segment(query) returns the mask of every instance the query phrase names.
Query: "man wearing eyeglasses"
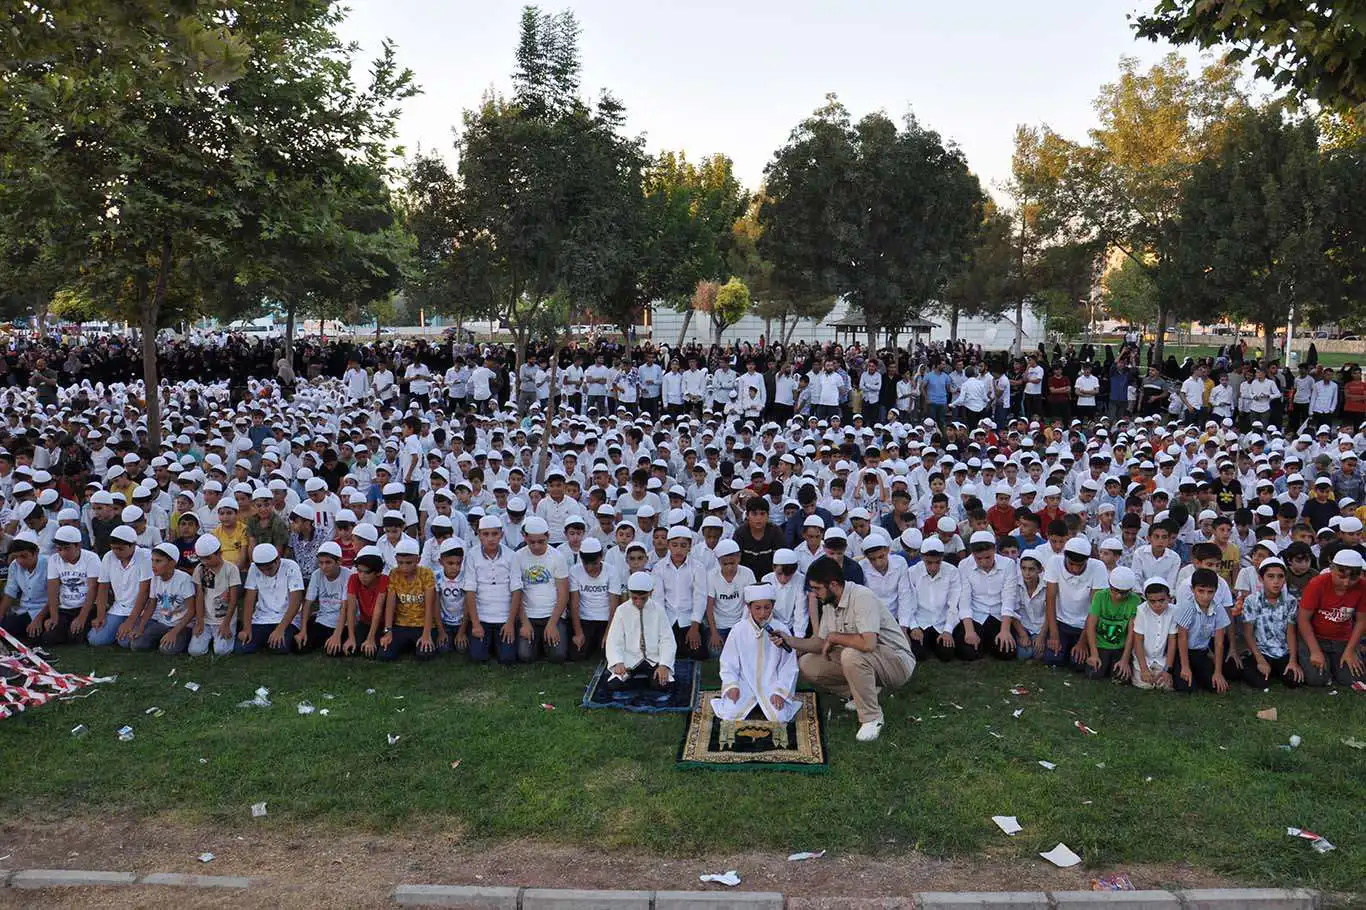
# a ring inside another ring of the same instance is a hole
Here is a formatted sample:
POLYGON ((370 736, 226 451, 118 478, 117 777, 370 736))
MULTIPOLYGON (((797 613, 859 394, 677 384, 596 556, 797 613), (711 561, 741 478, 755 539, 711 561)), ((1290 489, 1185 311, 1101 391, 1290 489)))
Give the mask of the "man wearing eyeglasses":
POLYGON ((1366 625, 1366 582, 1361 578, 1366 561, 1358 551, 1345 549, 1337 552, 1333 557, 1330 571, 1316 576, 1307 583, 1302 594, 1297 619, 1300 660, 1305 676, 1305 685, 1322 687, 1331 683, 1346 686, 1366 676, 1366 666, 1361 653, 1361 644, 1366 625))

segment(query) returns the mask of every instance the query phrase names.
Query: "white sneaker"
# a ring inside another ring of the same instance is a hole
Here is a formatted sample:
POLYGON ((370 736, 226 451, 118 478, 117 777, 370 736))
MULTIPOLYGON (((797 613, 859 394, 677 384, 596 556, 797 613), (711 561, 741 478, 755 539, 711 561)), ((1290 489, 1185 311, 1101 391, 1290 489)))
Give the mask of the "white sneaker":
POLYGON ((880 719, 875 721, 866 722, 861 725, 856 735, 856 740, 860 742, 869 742, 878 740, 884 721, 880 719))

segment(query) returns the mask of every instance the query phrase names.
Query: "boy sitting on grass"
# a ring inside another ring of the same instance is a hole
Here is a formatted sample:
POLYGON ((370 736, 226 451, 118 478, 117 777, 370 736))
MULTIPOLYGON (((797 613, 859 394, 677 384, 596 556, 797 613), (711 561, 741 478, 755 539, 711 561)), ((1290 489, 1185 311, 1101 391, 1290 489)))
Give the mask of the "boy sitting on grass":
POLYGON ((1130 661, 1132 645, 1131 626, 1140 600, 1134 592, 1137 582, 1132 570, 1125 567, 1117 567, 1109 572, 1108 588, 1093 594, 1085 631, 1089 647, 1087 676, 1092 679, 1105 679, 1113 674, 1121 680, 1128 680, 1131 674, 1130 661))
POLYGON ((1179 671, 1173 682, 1177 692, 1194 692, 1197 688, 1224 693, 1229 686, 1223 672, 1225 643, 1223 632, 1231 623, 1225 606, 1215 602, 1221 580, 1212 568, 1197 568, 1190 577, 1191 601, 1178 606, 1175 622, 1177 630, 1177 654, 1179 661, 1179 671))
POLYGON ((1144 600, 1138 607, 1131 627, 1132 679, 1134 686, 1143 689, 1171 689, 1173 684, 1172 669, 1176 658, 1177 642, 1174 612, 1171 608, 1171 590, 1167 581, 1160 576, 1148 579, 1143 588, 1144 600))
POLYGON ((1296 657, 1296 626, 1299 601, 1287 588, 1287 572, 1285 564, 1278 556, 1268 556, 1260 561, 1257 570, 1260 580, 1260 590, 1250 594, 1244 601, 1242 631, 1248 653, 1243 662, 1243 679, 1250 687, 1265 689, 1272 679, 1279 679, 1288 687, 1296 687, 1305 679, 1296 657))

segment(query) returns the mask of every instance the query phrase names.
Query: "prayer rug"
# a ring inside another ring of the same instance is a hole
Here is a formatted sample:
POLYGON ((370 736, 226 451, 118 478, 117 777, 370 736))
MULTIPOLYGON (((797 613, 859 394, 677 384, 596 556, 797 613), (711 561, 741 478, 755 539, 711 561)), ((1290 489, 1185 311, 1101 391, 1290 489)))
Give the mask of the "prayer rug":
POLYGON ((680 660, 674 668, 675 678, 671 691, 663 692, 646 686, 615 691, 608 688, 607 683, 610 675, 604 662, 597 668, 584 694, 582 705, 587 708, 614 708, 639 713, 687 713, 694 710, 698 702, 701 674, 697 672, 697 663, 690 660, 680 660))
POLYGON ((721 694, 719 690, 702 692, 700 701, 692 713, 678 752, 677 768, 703 768, 725 770, 780 770, 816 773, 828 772, 828 759, 815 691, 797 692, 804 705, 786 725, 776 724, 765 719, 728 722, 717 718, 712 711, 711 700, 721 694))

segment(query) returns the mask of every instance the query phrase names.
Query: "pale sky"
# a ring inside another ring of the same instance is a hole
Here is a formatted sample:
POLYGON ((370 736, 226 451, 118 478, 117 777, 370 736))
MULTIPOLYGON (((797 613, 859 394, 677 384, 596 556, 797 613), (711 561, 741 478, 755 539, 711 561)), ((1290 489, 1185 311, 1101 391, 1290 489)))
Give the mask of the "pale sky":
MULTIPOLYGON (((542 10, 573 9, 581 25, 582 85, 591 95, 606 87, 626 105, 630 133, 644 133, 648 150, 683 149, 693 158, 717 152, 728 153, 745 185, 756 188, 773 151, 785 142, 793 127, 835 91, 854 117, 879 109, 899 120, 907 110, 963 149, 970 165, 990 190, 1008 177, 1015 125, 1047 123, 1064 135, 1080 140, 1094 123, 1092 102, 1101 84, 1114 80, 1122 54, 1153 63, 1170 48, 1133 39, 1125 14, 1153 6, 1152 0, 976 0, 947 4, 925 0, 746 0, 725 4, 712 0, 577 0, 572 4, 544 3, 542 10)), ((488 88, 509 91, 522 3, 425 0, 351 0, 352 12, 341 32, 345 39, 358 41, 369 58, 385 36, 397 43, 400 62, 412 68, 425 93, 406 103, 400 136, 409 151, 437 149, 450 160, 452 129, 488 88)))

